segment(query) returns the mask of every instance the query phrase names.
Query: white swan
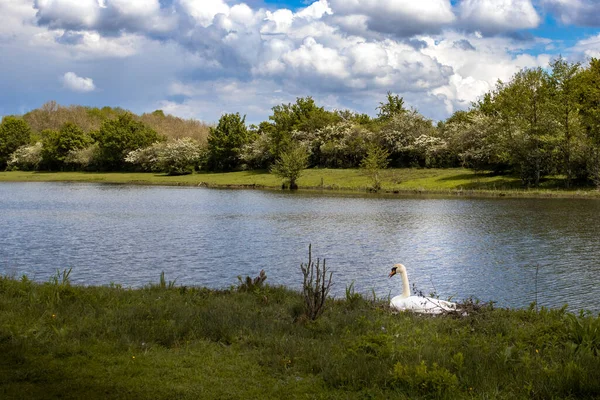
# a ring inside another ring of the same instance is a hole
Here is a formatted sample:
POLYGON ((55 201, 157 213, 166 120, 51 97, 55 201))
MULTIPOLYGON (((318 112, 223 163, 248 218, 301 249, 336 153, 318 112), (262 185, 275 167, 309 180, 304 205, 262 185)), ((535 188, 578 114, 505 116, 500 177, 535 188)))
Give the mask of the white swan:
POLYGON ((457 311, 457 305, 458 304, 433 298, 418 296, 411 296, 410 294, 409 283, 405 266, 402 264, 397 264, 392 267, 389 277, 390 278, 400 272, 402 278, 403 290, 401 295, 393 297, 390 302, 390 307, 399 311, 409 311, 428 314, 439 314, 451 311, 457 311))

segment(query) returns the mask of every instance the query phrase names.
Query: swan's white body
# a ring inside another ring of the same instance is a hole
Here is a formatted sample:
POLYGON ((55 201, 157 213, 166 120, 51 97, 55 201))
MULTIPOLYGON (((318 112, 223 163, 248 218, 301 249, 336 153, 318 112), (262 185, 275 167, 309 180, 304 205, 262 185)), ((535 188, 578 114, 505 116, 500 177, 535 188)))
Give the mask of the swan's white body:
POLYGON ((390 302, 390 307, 399 311, 409 311, 430 314, 439 314, 451 311, 457 311, 457 307, 456 303, 441 300, 422 296, 410 296, 410 288, 405 266, 401 264, 395 264, 389 275, 390 278, 397 273, 401 274, 402 278, 403 291, 401 295, 393 297, 390 302))

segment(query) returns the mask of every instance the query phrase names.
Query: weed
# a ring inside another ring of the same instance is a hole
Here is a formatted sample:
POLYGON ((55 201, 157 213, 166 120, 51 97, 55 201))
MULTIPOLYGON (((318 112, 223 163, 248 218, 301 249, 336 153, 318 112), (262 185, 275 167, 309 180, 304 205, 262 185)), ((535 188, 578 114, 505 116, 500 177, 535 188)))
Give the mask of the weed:
POLYGON ((356 293, 354 287, 355 282, 353 281, 352 281, 349 286, 346 286, 345 291, 345 299, 351 306, 359 302, 364 299, 360 293, 356 293))
POLYGON ((600 352, 600 317, 580 316, 579 318, 572 314, 567 314, 567 337, 573 345, 576 352, 587 350, 598 356, 600 352))
MULTIPOLYGON (((56 274, 51 277, 49 282, 50 286, 50 292, 47 300, 47 304, 52 307, 61 302, 64 298, 69 296, 72 293, 70 281, 70 275, 72 271, 72 268, 61 270, 56 269, 56 274)), ((22 280, 23 283, 27 283, 26 280, 22 280)))
POLYGON ((174 288, 176 283, 176 279, 172 281, 169 280, 168 283, 166 280, 164 271, 162 271, 160 275, 160 278, 158 288, 163 289, 167 289, 169 290, 174 288))
POLYGON ((429 369, 425 361, 420 362, 422 363, 413 366, 405 365, 398 363, 394 366, 393 375, 396 384, 408 386, 411 389, 426 395, 432 395, 438 398, 454 398, 458 389, 458 377, 445 368, 440 366, 434 362, 429 369))
POLYGON ((254 292, 259 291, 262 287, 267 278, 267 276, 264 270, 261 270, 258 276, 253 279, 248 275, 244 280, 241 276, 237 276, 239 283, 237 290, 243 292, 254 292))

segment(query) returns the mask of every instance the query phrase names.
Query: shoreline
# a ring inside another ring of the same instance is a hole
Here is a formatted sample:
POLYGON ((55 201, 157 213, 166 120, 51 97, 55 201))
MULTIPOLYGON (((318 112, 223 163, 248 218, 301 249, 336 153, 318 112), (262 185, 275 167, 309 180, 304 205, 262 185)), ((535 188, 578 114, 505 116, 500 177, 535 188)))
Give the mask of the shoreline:
MULTIPOLYGON (((471 172, 465 179, 464 169, 438 170, 414 170, 408 169, 386 170, 381 191, 375 192, 370 190, 367 177, 358 170, 317 170, 306 170, 305 175, 299 179, 299 187, 298 192, 305 193, 358 194, 390 197, 401 196, 419 196, 481 198, 531 198, 600 199, 600 191, 592 188, 577 188, 573 189, 545 188, 526 189, 513 187, 487 188, 485 186, 495 185, 491 179, 506 181, 511 177, 499 177, 479 176, 471 172), (415 179, 403 180, 399 183, 394 181, 397 175, 416 174, 422 175, 415 179), (446 181, 463 179, 466 187, 460 184, 455 187, 441 187, 446 181), (436 176, 441 170, 444 176, 440 178, 436 176), (325 185, 323 176, 328 177, 325 185), (442 182, 437 188, 436 182, 442 182), (483 180, 492 181, 488 183, 483 180)), ((6 171, 0 173, 0 182, 50 182, 95 183, 133 185, 201 187, 217 189, 245 189, 290 192, 282 189, 278 179, 265 171, 246 171, 223 173, 208 173, 204 172, 187 175, 173 176, 151 173, 103 172, 40 172, 6 171)), ((509 183, 514 186, 514 177, 509 183)))

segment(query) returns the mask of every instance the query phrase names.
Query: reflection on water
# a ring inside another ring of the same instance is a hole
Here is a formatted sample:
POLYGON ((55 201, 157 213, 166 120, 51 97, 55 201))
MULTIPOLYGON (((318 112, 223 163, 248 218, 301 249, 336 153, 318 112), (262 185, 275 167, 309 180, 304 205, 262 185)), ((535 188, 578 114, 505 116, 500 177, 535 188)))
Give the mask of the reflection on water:
POLYGON ((306 262, 308 244, 313 243, 313 256, 327 259, 327 265, 334 270, 334 295, 343 296, 345 287, 354 281, 356 289, 367 294, 374 290, 379 297, 400 293, 400 280, 386 278, 393 263, 401 262, 407 266, 410 280, 424 293, 437 292, 441 297, 458 299, 474 296, 482 300, 496 300, 500 306, 525 307, 535 300, 535 274, 538 266, 538 300, 541 305, 559 307, 568 302, 570 310, 587 309, 599 313, 600 277, 600 201, 563 199, 459 199, 340 196, 240 190, 47 183, 1 183, 0 188, 0 274, 25 275, 44 282, 59 269, 73 267, 72 281, 83 284, 106 284, 114 282, 137 287, 158 280, 161 271, 181 285, 224 287, 236 284, 238 275, 255 275, 264 268, 270 283, 299 287, 301 281, 300 262, 306 262))

